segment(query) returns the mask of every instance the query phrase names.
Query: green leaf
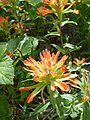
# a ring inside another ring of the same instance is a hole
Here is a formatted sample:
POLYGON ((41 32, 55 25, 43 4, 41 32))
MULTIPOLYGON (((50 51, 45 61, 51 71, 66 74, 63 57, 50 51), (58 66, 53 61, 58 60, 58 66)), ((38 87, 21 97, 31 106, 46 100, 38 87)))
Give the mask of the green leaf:
POLYGON ((8 103, 6 99, 6 97, 3 93, 2 96, 0 93, 0 120, 12 120, 11 116, 12 112, 12 110, 10 108, 8 103))
POLYGON ((77 25, 77 23, 73 21, 65 20, 67 21, 62 22, 61 24, 62 28, 65 24, 73 24, 77 25))
POLYGON ((64 49, 54 44, 52 44, 54 47, 62 53, 65 54, 66 53, 64 49))
POLYGON ((69 43, 65 43, 64 48, 68 48, 68 53, 78 50, 82 47, 81 46, 77 46, 69 43))
POLYGON ((39 3, 43 1, 41 0, 27 0, 29 4, 30 3, 31 5, 35 5, 34 6, 39 3))
POLYGON ((61 97, 67 100, 72 101, 74 97, 72 94, 64 94, 62 95, 61 96, 61 97))
POLYGON ((29 18, 33 20, 34 18, 35 20, 36 14, 36 6, 35 8, 34 6, 30 8, 29 14, 29 18))
POLYGON ((12 39, 8 41, 7 49, 11 52, 14 52, 17 48, 19 43, 22 39, 24 37, 21 36, 19 37, 15 38, 17 39, 12 39))
POLYGON ((7 43, 5 42, 0 42, 0 57, 4 54, 7 48, 7 43))
POLYGON ((90 0, 82 0, 85 2, 89 4, 90 4, 90 0))
POLYGON ((18 47, 22 53, 24 55, 31 54, 31 51, 37 47, 38 43, 38 39, 34 37, 31 37, 25 36, 23 40, 21 41, 20 42, 18 46, 18 47))
POLYGON ((31 116, 35 115, 46 110, 50 104, 50 101, 48 100, 44 102, 46 103, 45 104, 43 103, 42 103, 35 108, 34 112, 33 112, 29 115, 31 116))
POLYGON ((7 56, 6 56, 1 59, 0 60, 0 84, 13 84, 14 73, 14 69, 12 63, 13 62, 12 59, 7 56))
POLYGON ((74 113, 73 111, 71 115, 69 115, 73 118, 76 118, 78 116, 76 112, 74 110, 74 113))
POLYGON ((57 32, 51 32, 43 37, 45 37, 45 38, 49 36, 59 36, 61 35, 57 32))
POLYGON ((57 114, 60 120, 64 120, 65 116, 64 117, 64 113, 61 103, 61 97, 58 91, 57 90, 53 92, 53 91, 50 90, 49 92, 50 94, 50 100, 52 104, 54 109, 56 109, 57 114))
POLYGON ((90 120, 90 103, 86 102, 84 104, 83 110, 83 114, 82 112, 80 120, 90 120))

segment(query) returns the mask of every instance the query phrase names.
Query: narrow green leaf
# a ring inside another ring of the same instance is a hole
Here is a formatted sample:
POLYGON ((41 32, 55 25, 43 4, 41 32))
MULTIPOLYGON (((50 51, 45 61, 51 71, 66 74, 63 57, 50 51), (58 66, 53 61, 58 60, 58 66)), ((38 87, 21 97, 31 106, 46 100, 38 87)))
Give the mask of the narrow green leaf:
POLYGON ((56 109, 57 114, 60 120, 64 120, 65 119, 64 116, 65 118, 64 114, 63 107, 62 109, 61 102, 61 98, 59 92, 57 90, 53 92, 53 91, 50 90, 49 94, 50 92, 50 100, 52 104, 54 109, 56 109))
POLYGON ((42 103, 35 108, 34 112, 33 112, 29 115, 31 116, 35 115, 41 112, 43 112, 47 109, 50 104, 50 101, 48 100, 44 102, 46 103, 45 104, 43 103, 42 103))
POLYGON ((54 44, 50 44, 52 45, 58 50, 62 53, 65 54, 65 52, 64 48, 62 48, 54 44))
POLYGON ((61 35, 57 32, 51 32, 43 37, 45 37, 45 38, 49 36, 59 36, 61 35))
POLYGON ((90 103, 86 102, 84 103, 83 112, 81 116, 80 120, 90 120, 90 103))

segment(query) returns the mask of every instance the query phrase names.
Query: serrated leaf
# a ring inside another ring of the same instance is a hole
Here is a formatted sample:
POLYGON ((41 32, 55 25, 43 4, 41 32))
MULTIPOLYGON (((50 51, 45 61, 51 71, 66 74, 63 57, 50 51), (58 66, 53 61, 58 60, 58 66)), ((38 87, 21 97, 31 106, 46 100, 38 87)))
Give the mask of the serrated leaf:
POLYGON ((17 48, 19 43, 22 39, 22 36, 15 39, 12 39, 8 41, 7 49, 11 52, 14 52, 17 48))
POLYGON ((0 57, 4 54, 7 48, 7 43, 5 42, 0 42, 0 57))
POLYGON ((24 56, 25 55, 30 54, 32 49, 36 48, 36 47, 38 44, 38 39, 34 37, 31 37, 25 36, 23 40, 21 41, 20 42, 18 46, 18 47, 24 56))
POLYGON ((13 84, 14 73, 14 69, 12 63, 13 62, 12 59, 7 56, 3 57, 0 61, 0 84, 13 84))

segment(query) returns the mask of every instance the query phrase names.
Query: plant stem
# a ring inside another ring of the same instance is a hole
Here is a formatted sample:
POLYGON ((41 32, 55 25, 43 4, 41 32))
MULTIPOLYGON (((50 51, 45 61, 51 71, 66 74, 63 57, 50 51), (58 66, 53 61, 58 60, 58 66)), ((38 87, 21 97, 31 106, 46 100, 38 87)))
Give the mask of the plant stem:
POLYGON ((58 25, 60 36, 60 38, 62 46, 63 46, 64 43, 63 42, 62 34, 60 21, 59 21, 57 25, 58 25))

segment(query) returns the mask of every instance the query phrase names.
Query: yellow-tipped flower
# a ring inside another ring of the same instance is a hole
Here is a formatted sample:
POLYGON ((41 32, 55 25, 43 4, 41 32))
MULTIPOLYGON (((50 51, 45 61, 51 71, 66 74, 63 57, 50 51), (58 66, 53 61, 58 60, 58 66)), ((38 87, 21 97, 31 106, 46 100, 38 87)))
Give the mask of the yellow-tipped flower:
MULTIPOLYGON (((51 90, 54 91, 57 89, 55 88, 59 88, 64 92, 68 92, 70 89, 69 85, 67 85, 71 83, 65 81, 70 79, 67 77, 70 77, 71 74, 67 72, 66 68, 66 64, 65 66, 64 64, 68 57, 69 56, 65 55, 57 62, 60 52, 58 51, 56 54, 56 56, 53 52, 52 55, 49 53, 51 52, 46 49, 45 51, 43 50, 41 54, 40 52, 40 55, 41 61, 36 61, 32 58, 30 57, 23 61, 24 65, 28 66, 30 68, 30 72, 34 73, 34 75, 33 80, 37 82, 40 82, 34 87, 30 87, 30 89, 37 88, 28 96, 27 101, 27 103, 31 102, 36 95, 41 91, 48 85, 50 85, 51 90)), ((25 89, 25 87, 22 88, 24 88, 23 90, 28 90, 27 88, 25 89)), ((21 87, 21 89, 19 88, 21 91, 22 89, 21 87)))

